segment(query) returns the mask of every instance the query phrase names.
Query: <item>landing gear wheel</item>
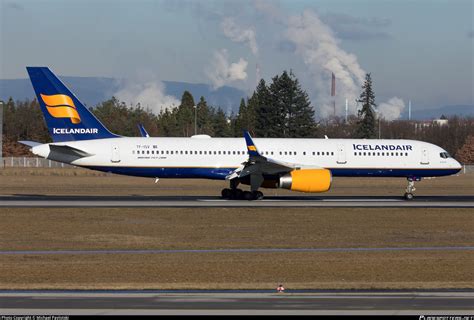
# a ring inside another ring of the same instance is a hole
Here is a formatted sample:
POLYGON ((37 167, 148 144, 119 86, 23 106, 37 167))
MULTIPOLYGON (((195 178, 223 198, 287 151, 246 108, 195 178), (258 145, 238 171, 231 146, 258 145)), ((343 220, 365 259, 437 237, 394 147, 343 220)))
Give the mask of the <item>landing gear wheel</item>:
POLYGON ((237 189, 233 190, 233 195, 232 199, 239 200, 243 198, 243 191, 240 189, 237 189))
POLYGON ((247 201, 254 200, 253 198, 253 194, 251 192, 247 191, 243 191, 242 198, 245 200, 249 200, 247 201))
POLYGON ((221 195, 223 199, 230 199, 232 196, 232 190, 228 188, 226 188, 221 191, 221 195))
POLYGON ((259 200, 263 199, 263 193, 259 191, 255 191, 251 192, 247 191, 244 191, 243 194, 243 199, 246 200, 250 201, 253 200, 259 200))
POLYGON ((416 189, 414 185, 415 185, 415 181, 420 181, 420 179, 409 177, 411 178, 407 178, 408 182, 408 185, 405 192, 404 197, 407 200, 412 200, 414 197, 413 193, 416 189))

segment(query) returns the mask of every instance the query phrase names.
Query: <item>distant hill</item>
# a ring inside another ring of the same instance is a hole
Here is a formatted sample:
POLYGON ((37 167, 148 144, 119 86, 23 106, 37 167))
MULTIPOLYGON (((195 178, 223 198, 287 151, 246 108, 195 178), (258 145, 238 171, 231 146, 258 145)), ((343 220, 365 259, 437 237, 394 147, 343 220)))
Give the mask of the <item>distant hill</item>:
MULTIPOLYGON (((197 103, 203 95, 211 106, 220 106, 226 111, 232 111, 237 112, 240 104, 240 99, 247 96, 245 92, 236 88, 227 86, 214 90, 207 84, 200 84, 170 81, 162 81, 165 85, 165 93, 180 99, 185 90, 190 91, 197 103)), ((114 93, 120 90, 121 87, 119 79, 96 77, 73 77, 61 76, 62 81, 88 106, 95 106, 101 102, 111 98, 114 93)), ((457 115, 466 116, 474 116, 474 105, 454 105, 420 110, 416 108, 412 108, 412 119, 417 120, 428 120, 438 118, 442 115, 449 116, 457 115)), ((10 79, 0 80, 0 99, 7 100, 10 96, 17 100, 34 99, 34 92, 29 79, 10 79)), ((408 119, 408 110, 406 107, 400 119, 408 119)))
MULTIPOLYGON (((412 108, 412 120, 426 120, 437 119, 444 115, 448 117, 456 115, 461 116, 469 116, 474 117, 474 105, 455 105, 451 106, 445 106, 437 108, 424 109, 418 110, 412 108)), ((408 119, 408 109, 406 108, 402 114, 401 120, 408 119)))
MULTIPOLYGON (((236 88, 227 86, 222 87, 216 90, 212 90, 211 86, 204 84, 200 84, 170 81, 163 81, 165 88, 165 94, 173 96, 180 100, 182 95, 185 90, 191 92, 197 104, 200 97, 204 96, 210 106, 221 106, 225 111, 237 111, 239 107, 241 98, 246 97, 246 93, 236 88)), ((80 100, 88 106, 95 106, 101 102, 111 98, 113 94, 121 89, 120 81, 112 78, 92 77, 76 77, 60 76, 61 80, 78 96, 80 100)), ((32 100, 35 96, 31 83, 29 79, 0 79, 0 99, 5 100, 12 96, 15 100, 23 100, 28 99, 32 100)))

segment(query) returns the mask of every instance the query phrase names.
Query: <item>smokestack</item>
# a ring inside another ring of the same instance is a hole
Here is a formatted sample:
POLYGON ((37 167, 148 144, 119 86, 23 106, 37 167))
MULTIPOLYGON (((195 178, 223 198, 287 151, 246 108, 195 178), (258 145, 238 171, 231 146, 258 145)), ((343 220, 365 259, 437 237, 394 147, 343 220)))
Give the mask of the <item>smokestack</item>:
POLYGON ((335 84, 336 86, 335 81, 335 76, 333 72, 332 74, 331 90, 331 96, 334 97, 335 97, 335 89, 336 91, 335 84))
POLYGON ((332 72, 331 89, 331 97, 333 97, 333 108, 334 116, 336 116, 335 98, 336 90, 336 84, 335 80, 336 80, 334 73, 332 72))
POLYGON ((347 124, 348 118, 348 100, 346 97, 345 104, 345 121, 347 124))
POLYGON ((408 118, 409 122, 411 119, 411 100, 409 100, 408 116, 408 118))

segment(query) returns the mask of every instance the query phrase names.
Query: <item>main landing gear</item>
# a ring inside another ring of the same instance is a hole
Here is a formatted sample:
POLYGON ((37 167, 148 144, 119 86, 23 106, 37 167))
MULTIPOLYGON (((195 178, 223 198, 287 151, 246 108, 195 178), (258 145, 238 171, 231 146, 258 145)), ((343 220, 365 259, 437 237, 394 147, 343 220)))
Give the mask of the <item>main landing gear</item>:
POLYGON ((230 188, 226 188, 221 191, 221 194, 223 199, 237 200, 259 200, 263 199, 263 193, 259 191, 255 190, 256 191, 244 191, 240 189, 236 188, 240 182, 236 179, 232 179, 234 180, 230 180, 230 188))
POLYGON ((263 193, 259 191, 244 191, 240 189, 235 188, 235 189, 226 188, 222 190, 221 194, 223 199, 238 200, 259 200, 263 199, 263 193))
POLYGON ((415 181, 419 181, 421 180, 420 178, 410 177, 408 179, 407 177, 408 184, 404 197, 407 200, 412 200, 414 197, 413 193, 416 189, 414 185, 415 185, 415 181))

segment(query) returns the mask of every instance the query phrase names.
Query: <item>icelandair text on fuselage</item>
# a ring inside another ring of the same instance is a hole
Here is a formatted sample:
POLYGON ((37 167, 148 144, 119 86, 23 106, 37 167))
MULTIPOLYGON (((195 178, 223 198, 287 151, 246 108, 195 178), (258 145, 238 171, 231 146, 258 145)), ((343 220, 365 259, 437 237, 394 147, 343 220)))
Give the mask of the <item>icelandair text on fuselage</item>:
POLYGON ((96 128, 53 128, 53 134, 96 134, 98 133, 98 129, 96 128))
POLYGON ((375 145, 357 144, 353 144, 353 146, 354 150, 363 151, 411 151, 413 146, 409 145, 375 145))

